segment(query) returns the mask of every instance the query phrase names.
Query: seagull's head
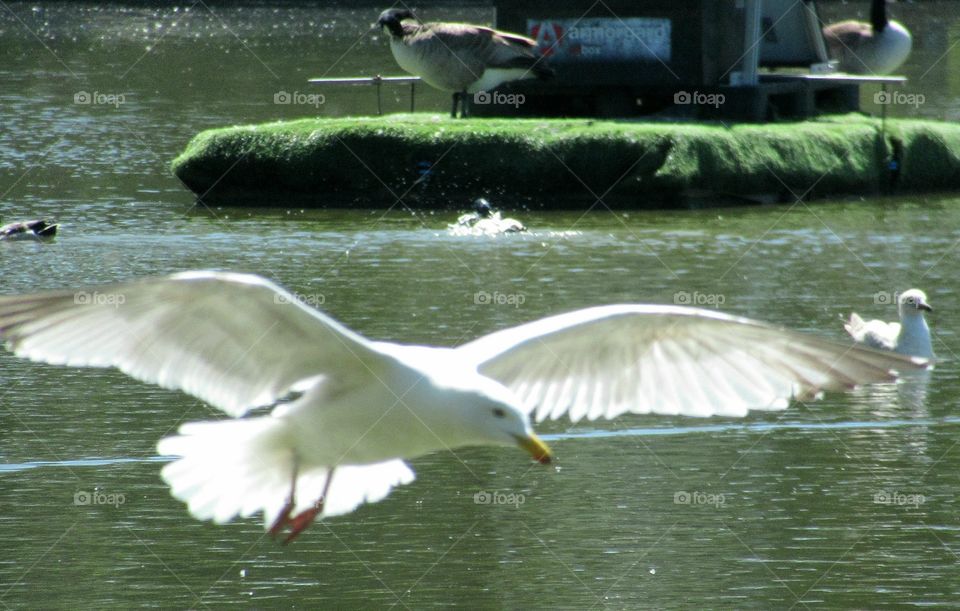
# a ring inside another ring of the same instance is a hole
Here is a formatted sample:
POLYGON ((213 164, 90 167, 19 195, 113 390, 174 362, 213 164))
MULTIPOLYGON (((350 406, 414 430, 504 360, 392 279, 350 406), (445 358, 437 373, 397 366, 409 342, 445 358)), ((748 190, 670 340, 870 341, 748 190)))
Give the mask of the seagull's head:
POLYGON ((923 316, 923 313, 933 311, 932 307, 928 304, 926 295, 922 290, 916 289, 911 289, 901 294, 898 301, 898 308, 900 317, 915 315, 923 316))
POLYGON ((383 11, 380 15, 375 25, 382 29, 387 28, 393 36, 403 36, 402 20, 414 20, 416 19, 411 10, 394 8, 383 11))
POLYGON ((472 384, 470 388, 459 389, 457 425, 458 433, 456 437, 462 440, 463 445, 483 445, 518 446, 528 452, 534 459, 543 464, 549 464, 552 459, 552 451, 533 431, 528 417, 513 404, 515 400, 511 392, 492 380, 481 378, 480 384, 472 384))

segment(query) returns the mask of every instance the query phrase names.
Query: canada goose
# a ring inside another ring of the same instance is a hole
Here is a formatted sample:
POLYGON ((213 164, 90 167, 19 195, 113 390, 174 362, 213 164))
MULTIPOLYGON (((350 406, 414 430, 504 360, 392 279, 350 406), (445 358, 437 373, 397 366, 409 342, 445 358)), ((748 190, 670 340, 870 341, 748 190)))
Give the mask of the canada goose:
POLYGON ((456 223, 448 227, 454 235, 495 235, 503 233, 515 233, 528 231, 526 227, 518 220, 511 218, 502 218, 501 213, 495 210, 486 198, 479 198, 473 201, 474 212, 464 214, 459 217, 456 223))
POLYGON ((377 25, 389 31, 391 49, 396 61, 402 69, 421 78, 435 88, 452 93, 453 106, 451 115, 455 117, 459 102, 462 116, 466 107, 463 101, 465 94, 494 89, 504 82, 529 78, 546 78, 553 72, 543 65, 534 40, 521 35, 503 32, 482 26, 459 23, 419 23, 411 11, 404 9, 389 9, 380 14, 377 25))
POLYGON ((845 324, 845 328, 855 341, 873 348, 894 351, 901 354, 929 358, 934 358, 931 342, 930 331, 924 316, 924 312, 932 311, 932 307, 927 303, 927 298, 924 292, 918 289, 910 289, 899 296, 898 303, 899 323, 893 322, 889 323, 879 320, 864 321, 858 314, 852 312, 849 322, 845 324))
POLYGON ((50 223, 44 220, 31 220, 27 221, 10 223, 6 225, 0 226, 0 240, 30 240, 49 239, 55 237, 58 229, 59 225, 50 223))
MULTIPOLYGON (((822 392, 895 379, 894 372, 926 367, 925 360, 849 346, 715 311, 675 306, 631 304, 600 306, 559 314, 488 334, 451 349, 369 340, 264 278, 247 274, 197 271, 84 289, 105 299, 77 299, 77 289, 0 297, 0 342, 17 355, 38 361, 75 366, 114 367, 139 380, 188 393, 235 418, 182 424, 177 434, 160 440, 157 452, 179 457, 162 468, 162 477, 195 517, 220 523, 262 512, 266 529, 275 535, 289 527, 289 543, 315 519, 349 513, 362 504, 382 501, 393 487, 415 480, 407 460, 430 452, 478 445, 519 446, 540 463, 550 463, 553 453, 534 433, 531 423, 567 416, 571 422, 617 417, 628 413, 697 416, 744 416, 751 410, 786 409, 791 398, 814 398, 822 392)), ((462 331, 469 332, 475 321, 465 319, 462 331)))
POLYGON ((870 23, 851 20, 828 25, 823 28, 823 35, 831 56, 839 61, 839 69, 845 73, 879 75, 891 73, 902 65, 911 51, 912 39, 908 30, 898 22, 888 20, 886 10, 886 0, 872 0, 870 14, 870 23))

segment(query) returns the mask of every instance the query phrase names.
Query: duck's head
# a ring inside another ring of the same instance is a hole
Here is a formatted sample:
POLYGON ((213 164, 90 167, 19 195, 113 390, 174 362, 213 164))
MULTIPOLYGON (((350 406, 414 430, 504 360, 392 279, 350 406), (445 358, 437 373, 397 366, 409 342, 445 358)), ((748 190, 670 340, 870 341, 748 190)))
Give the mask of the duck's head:
POLYGON ((493 208, 489 201, 482 197, 474 200, 473 205, 474 210, 480 218, 489 218, 493 212, 493 208))
POLYGON ((923 315, 923 313, 932 311, 934 309, 927 303, 927 297, 923 291, 919 289, 911 289, 901 294, 898 301, 898 308, 900 317, 915 315, 923 315))
POLYGON ((381 13, 376 24, 381 30, 384 28, 388 29, 392 36, 403 36, 402 21, 407 20, 415 20, 416 18, 411 10, 400 8, 393 8, 385 10, 381 13))

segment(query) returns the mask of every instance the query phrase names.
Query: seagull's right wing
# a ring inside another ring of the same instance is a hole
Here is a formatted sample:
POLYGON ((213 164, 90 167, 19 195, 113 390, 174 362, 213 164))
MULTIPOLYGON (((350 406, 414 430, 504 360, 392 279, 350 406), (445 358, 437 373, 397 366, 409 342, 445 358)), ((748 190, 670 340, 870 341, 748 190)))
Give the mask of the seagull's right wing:
POLYGON ((626 412, 707 416, 716 415, 741 416, 751 409, 783 409, 792 397, 810 397, 823 390, 845 389, 861 384, 895 379, 893 371, 922 368, 927 361, 840 344, 743 318, 692 308, 650 305, 615 305, 590 308, 547 318, 484 336, 455 350, 480 372, 510 388, 538 421, 568 414, 574 422, 581 418, 614 417, 626 412))
POLYGON ((15 354, 37 361, 75 366, 114 367, 139 380, 185 391, 236 417, 255 407, 269 405, 298 387, 297 383, 323 375, 344 384, 364 383, 387 357, 371 347, 370 342, 320 312, 303 304, 297 297, 264 278, 253 275, 218 272, 187 272, 165 277, 78 290, 0 297, 0 337, 15 354))

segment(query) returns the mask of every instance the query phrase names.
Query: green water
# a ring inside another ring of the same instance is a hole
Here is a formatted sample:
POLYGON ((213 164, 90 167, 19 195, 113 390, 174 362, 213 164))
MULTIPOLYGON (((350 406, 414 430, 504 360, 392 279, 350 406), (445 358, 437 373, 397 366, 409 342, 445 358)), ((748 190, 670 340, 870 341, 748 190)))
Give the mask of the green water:
MULTIPOLYGON (((415 215, 403 209, 352 212, 287 209, 205 209, 170 176, 167 164, 195 132, 208 126, 310 115, 312 110, 273 105, 272 91, 300 89, 308 76, 396 72, 384 44, 363 33, 378 11, 252 8, 136 9, 14 3, 0 9, 0 185, 2 217, 51 215, 64 224, 54 244, 0 243, 0 293, 13 293, 201 268, 255 271, 321 303, 328 313, 371 338, 454 346, 486 332, 573 308, 615 302, 673 303, 685 296, 726 310, 842 340, 840 317, 853 309, 872 317, 894 317, 885 295, 913 286, 925 288, 933 305, 934 348, 944 360, 932 373, 739 420, 638 417, 576 425, 556 421, 540 427, 559 457, 552 467, 533 465, 521 451, 483 448, 424 456, 411 461, 418 480, 355 513, 315 525, 288 548, 272 542, 256 518, 219 526, 194 521, 161 481, 155 443, 184 421, 222 417, 192 397, 136 383, 112 371, 55 368, 0 355, 0 602, 3 608, 211 607, 424 608, 456 604, 472 608, 772 608, 960 606, 958 490, 960 483, 957 278, 960 273, 960 197, 802 203, 773 207, 653 213, 612 213, 585 191, 583 212, 535 214, 516 211, 531 233, 497 238, 453 237, 445 229, 457 211, 415 215), (78 90, 127 96, 119 106, 74 104, 78 90), (505 296, 504 305, 476 303, 482 293, 505 296), (484 492, 513 503, 477 504, 484 492)), ((945 50, 931 34, 909 67, 935 104, 915 110, 921 116, 956 117, 960 102, 949 81, 920 76, 945 50)), ((330 93, 320 114, 374 111, 369 90, 330 93)), ((933 5, 913 18, 953 27, 933 5)), ((442 18, 484 19, 485 11, 438 11, 442 18)), ((424 93, 423 103, 445 107, 445 96, 424 93)), ((454 209, 473 193, 450 194, 454 209)), ((392 99, 400 110, 407 101, 402 89, 392 99)))

